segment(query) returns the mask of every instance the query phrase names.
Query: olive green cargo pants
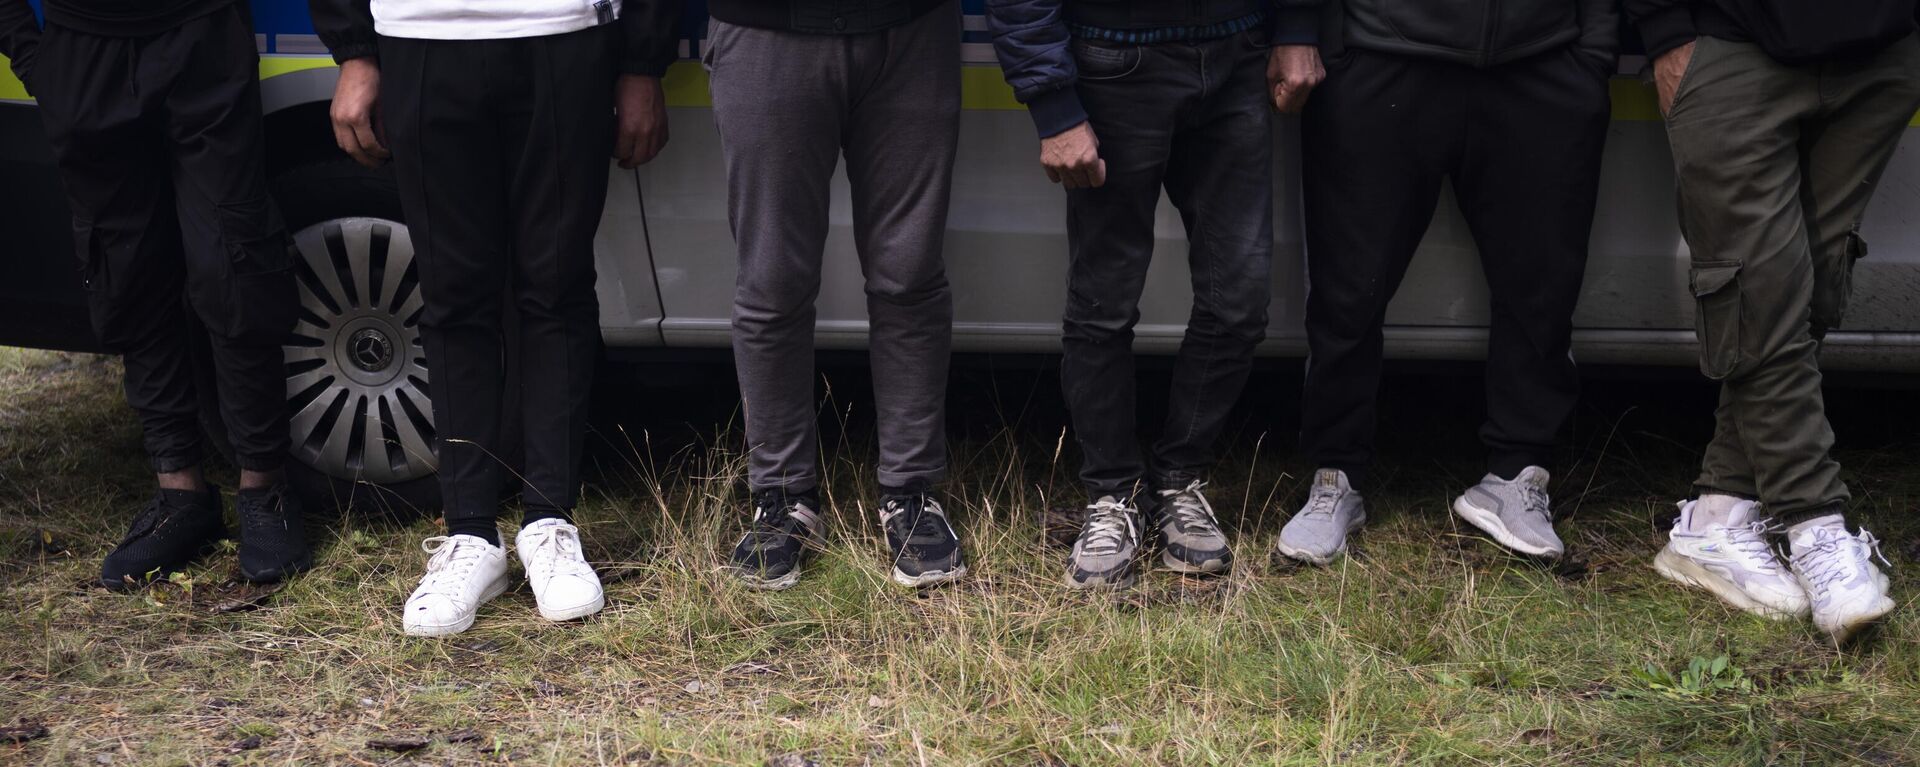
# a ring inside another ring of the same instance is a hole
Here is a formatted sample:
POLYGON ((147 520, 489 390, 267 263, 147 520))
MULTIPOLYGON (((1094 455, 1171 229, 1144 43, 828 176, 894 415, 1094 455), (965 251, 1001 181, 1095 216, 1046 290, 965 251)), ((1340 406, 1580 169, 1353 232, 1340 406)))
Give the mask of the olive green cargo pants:
POLYGON ((1920 41, 1911 36, 1869 57, 1794 66, 1778 63, 1752 44, 1702 37, 1675 94, 1666 126, 1677 176, 1679 219, 1691 252, 1691 286, 1698 302, 1696 320, 1703 373, 1722 384, 1714 438, 1705 454, 1696 490, 1757 499, 1786 523, 1838 510, 1850 498, 1830 452, 1834 435, 1825 415, 1817 355, 1821 337, 1839 323, 1849 296, 1853 263, 1867 252, 1858 230, 1873 189, 1920 103, 1920 41))

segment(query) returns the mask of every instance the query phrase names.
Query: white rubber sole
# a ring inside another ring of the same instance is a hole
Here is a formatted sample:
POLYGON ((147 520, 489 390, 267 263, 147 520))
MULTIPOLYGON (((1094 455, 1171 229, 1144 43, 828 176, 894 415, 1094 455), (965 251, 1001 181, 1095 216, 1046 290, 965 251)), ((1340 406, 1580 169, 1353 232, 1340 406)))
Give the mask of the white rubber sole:
POLYGON ((1070 589, 1091 591, 1096 590, 1123 590, 1132 588, 1138 580, 1138 567, 1130 568, 1116 580, 1109 580, 1104 577, 1097 577, 1082 581, 1076 580, 1073 576, 1073 569, 1070 564, 1064 576, 1065 583, 1070 589))
POLYGON ((766 579, 736 571, 736 577, 746 587, 753 590, 771 592, 783 591, 796 585, 800 579, 802 572, 800 568, 796 568, 785 575, 774 579, 766 579))
POLYGON ((1277 538, 1275 548, 1282 555, 1294 560, 1318 566, 1328 566, 1348 552, 1348 539, 1365 524, 1366 517, 1364 513, 1357 515, 1348 525, 1339 547, 1329 554, 1322 556, 1289 545, 1283 537, 1277 538))
POLYGON ((1230 569, 1229 559, 1225 558, 1211 559, 1197 565, 1185 561, 1175 556, 1170 552, 1163 549, 1160 558, 1162 569, 1185 575, 1217 575, 1227 573, 1230 569))
POLYGON ((462 633, 471 627, 475 621, 479 608, 504 592, 510 584, 510 577, 508 573, 504 573, 484 589, 475 605, 475 609, 461 620, 453 623, 439 626, 428 625, 406 624, 403 617, 403 631, 407 636, 430 637, 442 637, 462 633))
POLYGON ((580 619, 603 610, 605 603, 604 591, 589 602, 576 607, 559 610, 550 610, 536 603, 539 614, 546 620, 557 622, 562 622, 580 619))
POLYGON ((1844 643, 1861 631, 1878 623, 1895 609, 1896 605, 1890 597, 1882 596, 1873 606, 1866 610, 1851 616, 1835 627, 1820 626, 1832 639, 1837 644, 1844 643))
POLYGON ((1705 590, 1728 604, 1751 614, 1774 620, 1785 621, 1804 617, 1809 614, 1809 608, 1803 605, 1796 611, 1770 605, 1753 598, 1733 583, 1669 548, 1664 548, 1654 557, 1652 568, 1665 578, 1680 584, 1705 590))
POLYGON ((1492 537, 1500 544, 1514 551, 1534 557, 1557 558, 1563 555, 1563 551, 1543 548, 1524 542, 1510 532, 1496 514, 1491 511, 1475 506, 1463 495, 1456 499, 1452 507, 1456 514, 1469 523, 1492 537))
POLYGON ((894 583, 911 588, 921 588, 943 584, 957 580, 967 574, 967 568, 963 564, 950 571, 932 571, 915 576, 909 575, 896 568, 892 570, 891 578, 894 583))

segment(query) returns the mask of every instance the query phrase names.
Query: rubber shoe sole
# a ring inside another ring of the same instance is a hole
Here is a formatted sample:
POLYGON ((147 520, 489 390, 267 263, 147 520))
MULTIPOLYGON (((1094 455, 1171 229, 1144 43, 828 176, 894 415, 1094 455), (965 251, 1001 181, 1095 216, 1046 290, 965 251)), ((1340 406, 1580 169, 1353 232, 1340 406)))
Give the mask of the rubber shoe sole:
POLYGON ((537 611, 544 619, 555 622, 564 622, 579 619, 597 613, 603 609, 605 605, 604 591, 589 602, 579 606, 567 609, 550 611, 543 606, 539 606, 536 598, 537 611))
POLYGON ((1783 621, 1806 617, 1810 611, 1804 606, 1797 612, 1790 612, 1761 602, 1753 598, 1731 582, 1668 548, 1663 548, 1654 558, 1652 566, 1655 571, 1667 579, 1683 585, 1703 589, 1730 605, 1749 613, 1772 620, 1783 621))
POLYGON ((1831 628, 1821 627, 1829 636, 1836 645, 1844 644, 1855 638, 1867 629, 1877 627, 1880 621, 1893 611, 1896 605, 1890 597, 1882 596, 1871 608, 1851 616, 1838 626, 1831 628))
POLYGON ((403 631, 407 636, 430 637, 442 637, 462 633, 471 627, 476 620, 479 607, 504 593, 510 582, 510 576, 504 573, 484 589, 473 612, 460 621, 444 626, 428 626, 408 625, 403 622, 403 631))
POLYGON ((905 573, 897 568, 892 569, 891 579, 894 583, 907 587, 916 589, 939 585, 955 581, 967 574, 967 568, 963 564, 950 571, 929 571, 916 576, 905 573))
POLYGON ((739 569, 732 570, 735 577, 744 587, 757 591, 776 592, 786 590, 794 586, 799 582, 802 572, 801 567, 797 567, 780 577, 768 579, 739 569))
POLYGON ((1066 586, 1076 590, 1122 590, 1131 588, 1136 584, 1138 577, 1138 567, 1127 567, 1117 572, 1102 574, 1088 574, 1076 579, 1074 567, 1069 566, 1065 576, 1066 586))
POLYGON ((1455 500, 1452 507, 1456 514, 1473 526, 1490 536, 1498 543, 1514 551, 1533 557, 1545 559, 1559 559, 1565 552, 1539 547, 1521 540, 1510 532, 1496 514, 1488 510, 1475 506, 1463 495, 1455 500))
POLYGON ((1282 555, 1290 559, 1318 566, 1327 566, 1348 553, 1348 541, 1352 535, 1363 527, 1366 519, 1365 513, 1359 513, 1348 525, 1339 547, 1329 554, 1322 556, 1290 546, 1283 537, 1276 539, 1275 549, 1282 555))
POLYGON ((1176 556, 1170 551, 1163 549, 1160 558, 1162 569, 1185 575, 1221 575, 1229 571, 1231 566, 1231 554, 1225 554, 1196 563, 1189 562, 1176 556))

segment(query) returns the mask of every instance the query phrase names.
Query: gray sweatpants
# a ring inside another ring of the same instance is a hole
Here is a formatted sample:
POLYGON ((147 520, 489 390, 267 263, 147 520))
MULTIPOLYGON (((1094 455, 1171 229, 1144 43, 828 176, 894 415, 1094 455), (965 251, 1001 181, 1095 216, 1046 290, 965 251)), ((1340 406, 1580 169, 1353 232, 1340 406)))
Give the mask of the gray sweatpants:
POLYGON ((745 407, 751 487, 801 491, 818 486, 814 349, 815 301, 819 295, 824 244, 829 230, 829 185, 841 153, 847 156, 856 244, 865 281, 880 454, 877 478, 884 486, 921 487, 940 480, 946 471, 945 392, 951 342, 952 300, 942 253, 960 109, 959 58, 961 23, 956 0, 899 27, 858 35, 816 35, 738 26, 711 19, 705 59, 728 177, 730 222, 740 255, 733 322, 733 348, 745 407))
POLYGON ((1825 414, 1817 355, 1820 338, 1840 321, 1850 290, 1854 262, 1867 253, 1858 228, 1875 187, 1920 101, 1920 39, 1910 37, 1866 58, 1796 66, 1778 63, 1753 44, 1701 37, 1675 95, 1666 125, 1677 176, 1680 222, 1691 251, 1691 282, 1698 304, 1696 319, 1703 373, 1722 383, 1714 437, 1705 454, 1696 490, 1759 499, 1785 524, 1840 510, 1850 497, 1830 452, 1834 436, 1825 414))

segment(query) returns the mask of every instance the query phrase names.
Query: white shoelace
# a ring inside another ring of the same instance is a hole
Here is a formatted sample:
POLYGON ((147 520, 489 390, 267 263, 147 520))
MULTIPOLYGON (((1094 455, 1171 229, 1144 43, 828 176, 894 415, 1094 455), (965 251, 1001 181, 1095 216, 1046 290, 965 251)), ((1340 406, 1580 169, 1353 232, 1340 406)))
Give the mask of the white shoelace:
POLYGON ((578 528, 572 525, 559 524, 548 527, 542 534, 538 534, 527 557, 527 564, 530 578, 547 578, 557 575, 577 575, 585 565, 578 528))
POLYGON ((1736 526, 1724 526, 1723 533, 1732 550, 1743 558, 1749 568, 1771 575, 1779 573, 1781 565, 1768 538, 1785 529, 1771 520, 1762 519, 1736 526))
POLYGON ((468 587, 470 574, 487 552, 486 544, 478 539, 460 540, 472 536, 434 536, 423 540, 422 550, 431 555, 428 561, 426 573, 421 582, 420 591, 446 595, 468 587))
POLYGON ((1181 529, 1200 528, 1213 531, 1217 526, 1210 504, 1201 492, 1207 483, 1195 479, 1182 490, 1163 492, 1163 497, 1169 498, 1172 509, 1172 515, 1181 529))
POLYGON ((1551 515, 1550 497, 1544 488, 1532 482, 1522 482, 1522 491, 1526 507, 1528 511, 1550 519, 1551 515))
POLYGON ((1334 512, 1338 500, 1343 493, 1340 488, 1316 485, 1310 497, 1308 506, 1302 514, 1306 516, 1331 517, 1334 512))
POLYGON ((1885 565, 1892 567, 1880 550, 1880 541, 1868 531, 1863 530, 1857 535, 1839 533, 1826 529, 1820 529, 1813 532, 1814 540, 1805 547, 1795 547, 1792 558, 1811 588, 1823 592, 1835 582, 1869 567, 1871 558, 1877 558, 1885 565))
POLYGON ((1115 553, 1121 550, 1125 542, 1135 540, 1136 536, 1132 519, 1125 505, 1117 501, 1103 499, 1090 505, 1082 539, 1081 552, 1092 555, 1102 555, 1115 553))

